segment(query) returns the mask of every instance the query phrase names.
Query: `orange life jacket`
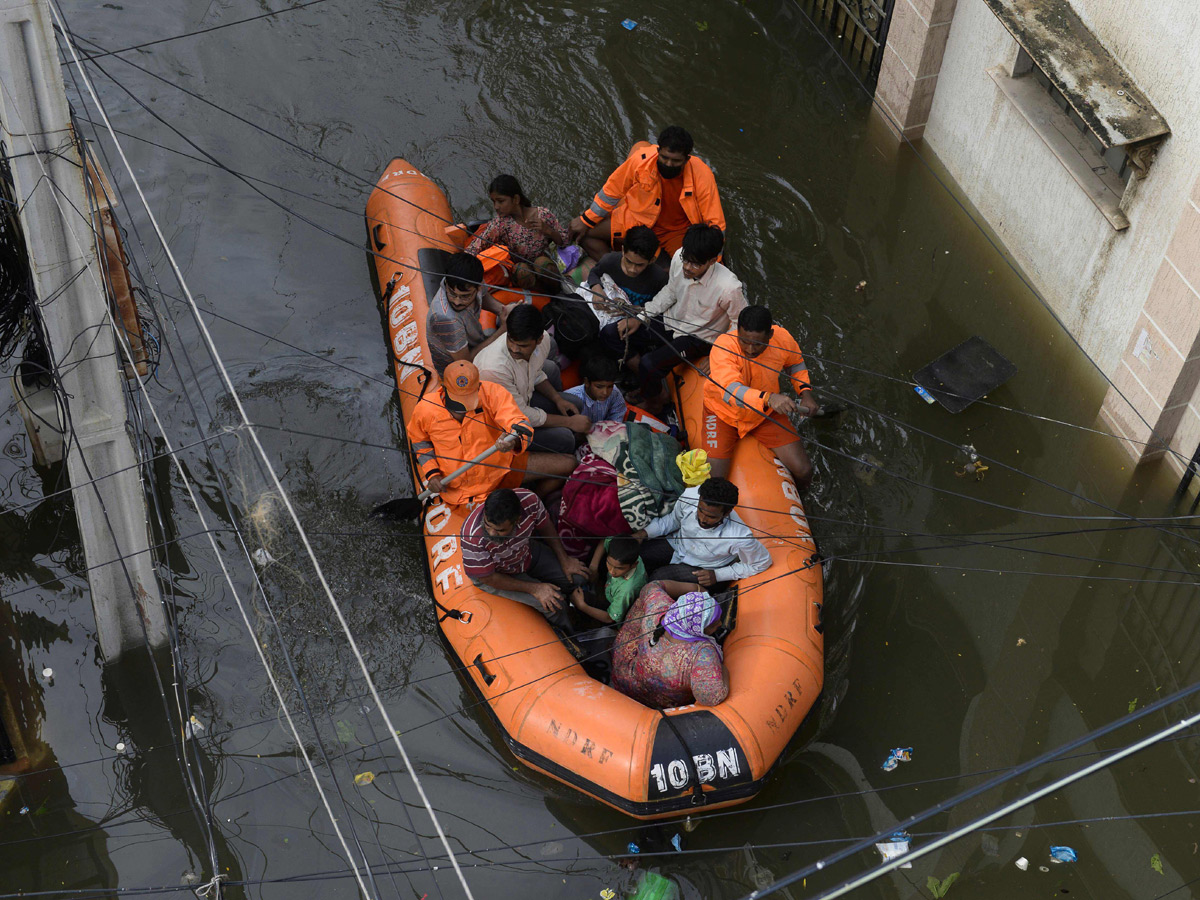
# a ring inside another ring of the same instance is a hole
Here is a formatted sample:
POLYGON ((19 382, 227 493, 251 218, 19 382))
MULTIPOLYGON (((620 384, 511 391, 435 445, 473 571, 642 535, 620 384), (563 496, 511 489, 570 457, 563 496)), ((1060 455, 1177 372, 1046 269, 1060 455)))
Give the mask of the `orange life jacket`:
POLYGON ((460 424, 447 409, 440 389, 417 404, 406 428, 423 478, 427 480, 434 475, 447 475, 491 446, 503 433, 517 431, 521 442, 514 451, 497 453, 449 483, 440 496, 447 504, 456 505, 487 496, 509 473, 509 468, 516 454, 527 448, 534 430, 505 387, 489 382, 480 382, 479 387, 479 411, 468 411, 460 424))
MULTIPOLYGON (((624 163, 611 174, 603 187, 595 196, 590 208, 580 216, 589 227, 594 227, 611 215, 611 236, 618 240, 634 225, 652 226, 658 217, 661 205, 661 182, 657 167, 658 147, 641 142, 636 144, 624 163)), ((681 176, 684 180, 679 200, 691 224, 712 224, 726 230, 726 224, 714 175, 708 165, 694 155, 690 155, 681 176)))
POLYGON ((738 342, 736 326, 717 338, 709 355, 710 378, 704 385, 705 407, 725 422, 738 429, 739 436, 744 436, 752 429, 765 421, 764 416, 772 413, 767 401, 770 394, 780 392, 780 375, 791 378, 797 394, 810 388, 808 371, 797 342, 786 329, 775 324, 769 346, 757 357, 747 360, 738 342))
POLYGON ((646 425, 652 429, 664 433, 669 433, 671 429, 669 425, 646 411, 636 406, 627 403, 626 422, 635 422, 646 425))

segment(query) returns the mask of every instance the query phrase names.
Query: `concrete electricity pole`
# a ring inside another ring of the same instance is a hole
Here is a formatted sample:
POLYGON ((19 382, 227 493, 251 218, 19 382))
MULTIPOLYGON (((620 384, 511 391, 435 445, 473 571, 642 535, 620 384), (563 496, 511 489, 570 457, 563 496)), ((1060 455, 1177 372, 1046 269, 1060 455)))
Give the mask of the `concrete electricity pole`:
POLYGON ((0 0, 0 116, 4 141, 9 152, 18 205, 53 366, 60 375, 66 408, 67 464, 86 560, 100 648, 107 662, 113 660, 124 650, 167 642, 167 627, 149 546, 146 505, 141 478, 127 426, 127 412, 120 379, 124 371, 97 256, 96 238, 85 190, 85 172, 71 126, 48 0, 0 0))

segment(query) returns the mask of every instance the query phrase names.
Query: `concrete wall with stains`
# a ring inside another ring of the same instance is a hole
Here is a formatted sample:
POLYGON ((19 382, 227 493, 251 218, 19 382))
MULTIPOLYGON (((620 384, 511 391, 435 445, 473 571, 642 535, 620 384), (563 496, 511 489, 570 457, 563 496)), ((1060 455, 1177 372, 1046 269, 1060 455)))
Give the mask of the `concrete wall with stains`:
POLYGON ((1193 0, 1071 0, 1074 8, 1165 117, 1172 131, 1126 212, 1132 226, 1118 233, 985 71, 994 65, 1011 66, 1018 45, 982 0, 958 0, 924 139, 1029 275, 1053 309, 1107 374, 1115 371, 1200 168, 1200 68, 1195 61, 1195 48, 1200 45, 1200 19, 1193 0))

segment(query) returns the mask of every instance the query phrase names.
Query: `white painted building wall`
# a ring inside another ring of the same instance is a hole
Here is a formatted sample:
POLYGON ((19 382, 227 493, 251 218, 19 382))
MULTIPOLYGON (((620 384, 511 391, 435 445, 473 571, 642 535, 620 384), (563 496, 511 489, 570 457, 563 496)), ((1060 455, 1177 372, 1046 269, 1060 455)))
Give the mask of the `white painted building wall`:
POLYGON ((1117 233, 1002 92, 985 70, 996 65, 1010 66, 1018 46, 983 0, 958 0, 924 138, 1086 351, 1109 375, 1115 370, 1200 169, 1200 4, 1193 0, 1071 0, 1072 6, 1153 102, 1172 130, 1127 212, 1131 227, 1117 233))

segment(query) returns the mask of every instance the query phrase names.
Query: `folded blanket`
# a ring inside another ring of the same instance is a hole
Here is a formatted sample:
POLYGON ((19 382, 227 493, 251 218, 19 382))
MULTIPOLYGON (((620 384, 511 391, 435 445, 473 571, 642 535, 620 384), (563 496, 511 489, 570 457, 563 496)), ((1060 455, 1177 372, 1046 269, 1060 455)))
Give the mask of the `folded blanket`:
POLYGON ((627 442, 627 428, 625 423, 605 420, 594 424, 587 437, 588 444, 591 450, 602 459, 614 465, 621 445, 627 442))
POLYGON ((666 514, 686 487, 675 459, 682 449, 674 438, 638 423, 627 423, 627 440, 620 445, 613 466, 619 475, 617 494, 623 515, 633 530, 641 529, 652 519, 666 514))

